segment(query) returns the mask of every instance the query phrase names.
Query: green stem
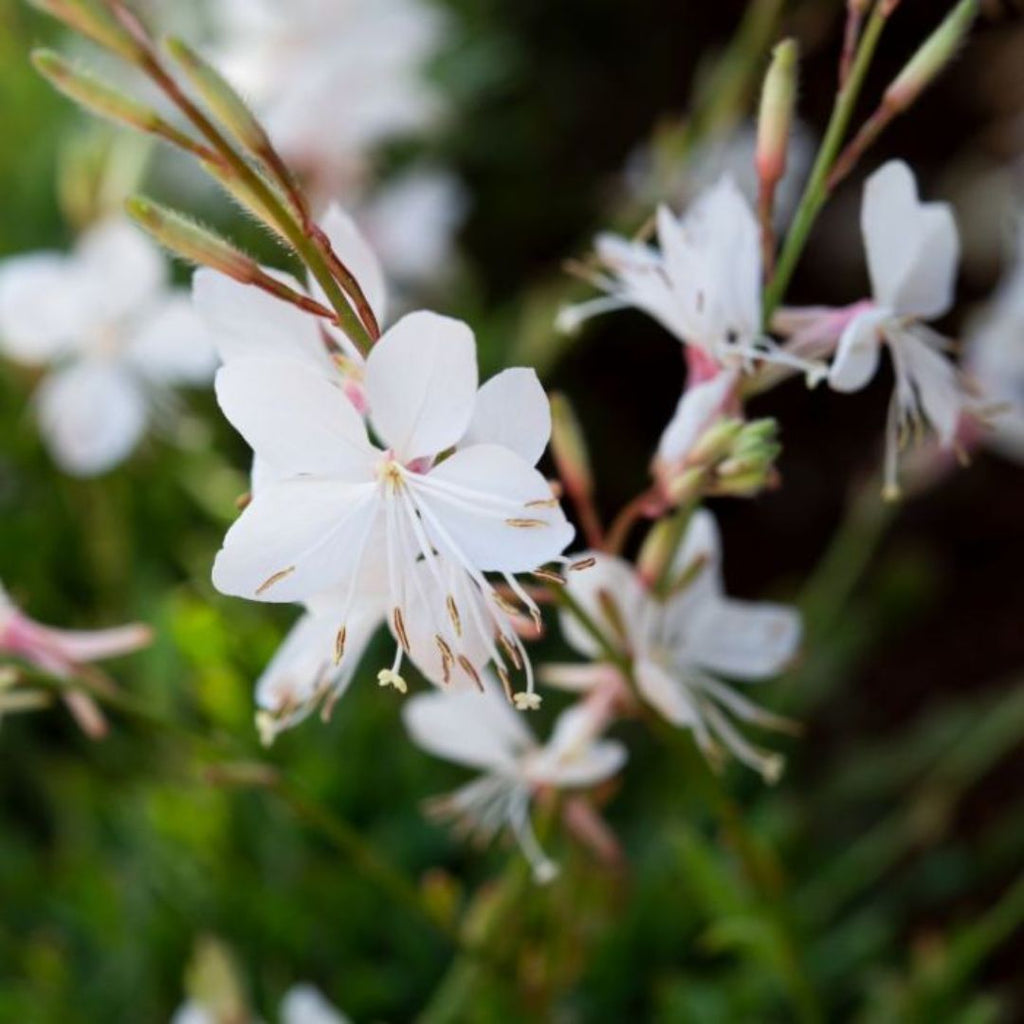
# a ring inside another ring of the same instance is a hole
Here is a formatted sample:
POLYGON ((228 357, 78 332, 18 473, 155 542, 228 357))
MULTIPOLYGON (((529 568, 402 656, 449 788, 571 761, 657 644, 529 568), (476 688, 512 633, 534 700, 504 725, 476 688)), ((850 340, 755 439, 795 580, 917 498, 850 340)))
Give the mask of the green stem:
POLYGON ((838 93, 828 126, 805 189, 778 261, 774 275, 765 292, 763 320, 766 329, 785 294, 819 212, 829 196, 829 175, 842 145, 866 76, 888 17, 886 3, 877 3, 864 31, 848 77, 838 93))

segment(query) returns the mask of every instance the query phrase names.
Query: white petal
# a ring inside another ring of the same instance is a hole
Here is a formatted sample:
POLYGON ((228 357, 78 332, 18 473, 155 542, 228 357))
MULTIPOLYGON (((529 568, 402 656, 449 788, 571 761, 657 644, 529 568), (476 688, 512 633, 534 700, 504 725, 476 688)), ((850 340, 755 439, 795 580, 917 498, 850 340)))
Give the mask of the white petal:
MULTIPOLYGON (((321 319, 254 287, 241 284, 214 270, 202 268, 193 276, 192 293, 196 309, 209 331, 220 358, 225 363, 240 358, 276 358, 301 360, 310 363, 329 375, 333 373, 331 361, 324 344, 321 319)), ((268 270, 268 273, 301 292, 303 288, 295 279, 281 272, 268 270)))
POLYGON ((212 380, 217 364, 217 357, 210 334, 196 313, 190 299, 184 295, 177 295, 162 301, 137 327, 137 331, 124 356, 148 379, 160 383, 204 384, 212 380))
POLYGON ((912 170, 903 161, 890 161, 872 175, 865 186, 861 220, 874 296, 878 302, 900 314, 929 319, 942 315, 952 304, 959 250, 957 230, 949 205, 944 203, 920 203, 912 170))
MULTIPOLYGON (((964 392, 959 382, 956 369, 945 355, 923 337, 919 337, 914 331, 902 331, 898 336, 896 342, 900 347, 903 364, 915 387, 921 405, 941 444, 948 447, 956 435, 961 414, 965 403, 964 392)), ((922 331, 926 329, 920 326, 916 329, 922 331)))
POLYGON ((258 706, 270 712, 278 712, 289 706, 298 708, 312 700, 317 694, 327 689, 342 693, 350 682, 368 643, 383 620, 383 609, 372 602, 357 605, 347 616, 343 601, 337 599, 323 606, 315 605, 296 622, 257 681, 255 691, 258 706), (338 632, 345 626, 344 654, 340 662, 335 661, 338 632))
POLYGON ((133 450, 144 432, 147 420, 147 404, 139 383, 120 364, 90 360, 77 363, 48 377, 39 388, 36 397, 41 430, 58 464, 68 473, 79 476, 90 476, 103 473, 124 460, 133 450))
POLYGON ((737 679, 758 680, 776 675, 792 661, 798 650, 802 632, 801 617, 794 608, 765 602, 748 602, 721 598, 706 606, 693 624, 691 645, 688 652, 695 663, 705 668, 737 679))
MULTIPOLYGON (((589 568, 570 573, 566 586, 569 594, 596 623, 611 637, 616 637, 634 648, 642 643, 643 623, 650 599, 638 580, 632 567, 622 559, 601 553, 587 552, 581 558, 594 558, 594 564, 589 568), (614 603, 617 621, 613 623, 608 621, 607 604, 609 598, 614 603), (621 628, 625 630, 626 637, 619 637, 621 628)), ((603 649, 588 630, 571 614, 563 612, 559 619, 565 640, 581 654, 597 658, 603 649)))
POLYGON ((477 388, 477 367, 474 335, 469 327, 460 321, 426 312, 414 312, 401 319, 373 347, 366 364, 365 387, 372 422, 380 437, 406 463, 416 458, 437 455, 458 442, 466 431, 473 411, 477 388))
MULTIPOLYGON (((537 504, 552 501, 550 486, 542 475, 515 453, 495 445, 479 445, 458 451, 427 474, 407 478, 419 501, 431 512, 473 566, 481 570, 515 573, 530 571, 558 557, 575 535, 561 508, 537 504)), ((445 539, 427 517, 427 530, 442 549, 446 548, 445 539)))
POLYGON ((680 574, 700 562, 704 567, 688 590, 706 590, 712 593, 719 593, 722 588, 721 574, 722 570, 722 545, 720 533, 714 515, 705 508, 697 508, 691 516, 685 535, 677 553, 673 569, 680 574))
POLYGON ((701 436, 723 412, 723 408, 737 384, 737 374, 731 371, 722 371, 709 380, 688 388, 682 395, 672 419, 662 435, 658 450, 658 459, 668 463, 680 462, 688 456, 701 436))
MULTIPOLYGON (((386 317, 386 288, 384 274, 377 256, 351 216, 336 203, 332 203, 323 217, 321 227, 329 239, 336 255, 355 277, 380 326, 386 317)), ((312 295, 329 308, 330 304, 320 286, 311 275, 310 284, 312 295)))
POLYGON ((472 689, 454 690, 415 695, 403 705, 403 721, 413 741, 424 750, 441 758, 472 768, 509 774, 517 774, 519 757, 536 743, 520 715, 510 707, 496 685, 489 680, 484 693, 472 689))
POLYGON ((634 673, 638 689, 642 697, 670 723, 679 727, 692 727, 700 723, 700 715, 691 698, 688 688, 657 664, 646 660, 640 660, 635 663, 634 673))
POLYGON ((0 346, 10 358, 29 365, 36 365, 48 362, 69 348, 80 336, 86 311, 81 301, 81 292, 68 259, 58 253, 38 253, 9 259, 0 263, 0 346))
POLYGON ((476 444, 496 444, 512 450, 533 466, 539 461, 550 439, 551 429, 550 403, 534 369, 512 368, 499 373, 487 381, 478 391, 472 419, 467 432, 460 443, 463 448, 476 444))
POLYGON ((76 269, 89 292, 90 302, 100 320, 113 321, 136 314, 157 298, 166 284, 169 274, 168 266, 160 249, 141 230, 127 220, 115 219, 98 224, 83 235, 74 251, 76 269))
POLYGON ((317 989, 309 985, 298 985, 293 987, 286 993, 281 1005, 281 1024, 348 1024, 349 1019, 336 1010, 317 989))
POLYGON ((625 748, 616 741, 596 739, 594 727, 601 727, 594 719, 593 711, 584 703, 570 708, 561 714, 557 720, 551 736, 544 748, 528 759, 527 770, 531 782, 565 788, 575 788, 595 785, 617 773, 625 763, 627 756, 625 748))
POLYGON ((354 482, 371 479, 373 461, 380 456, 368 441, 364 422, 341 389, 305 363, 278 359, 243 359, 229 362, 217 373, 216 390, 219 403, 226 416, 254 450, 255 454, 279 472, 287 475, 310 474, 336 477, 354 482))
POLYGON ((885 321, 891 317, 891 313, 883 309, 871 309, 855 316, 846 327, 841 335, 829 373, 829 384, 835 390, 842 392, 854 392, 866 386, 874 376, 878 367, 880 351, 883 340, 880 332, 885 321))
MULTIPOLYGON (((269 486, 257 495, 228 532, 213 568, 213 583, 224 594, 271 602, 303 601, 329 590, 345 588, 351 581, 365 548, 367 558, 379 557, 372 539, 366 540, 376 522, 378 503, 375 484, 352 485, 333 481, 299 478, 269 486)), ((368 573, 377 568, 376 563, 369 567, 364 560, 361 570, 368 573)))

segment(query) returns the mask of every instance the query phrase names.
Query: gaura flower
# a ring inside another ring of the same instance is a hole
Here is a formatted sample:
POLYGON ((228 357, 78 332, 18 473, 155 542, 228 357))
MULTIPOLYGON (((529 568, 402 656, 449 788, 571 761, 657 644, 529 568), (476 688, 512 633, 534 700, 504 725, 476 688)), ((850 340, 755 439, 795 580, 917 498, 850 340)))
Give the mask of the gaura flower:
POLYGON ((344 593, 337 626, 338 648, 343 649, 348 621, 364 590, 385 587, 389 623, 398 641, 393 665, 379 674, 380 683, 406 689, 399 671, 403 655, 430 650, 440 659, 443 682, 459 671, 475 679, 478 666, 468 645, 481 640, 504 682, 510 666, 526 670, 526 692, 515 696, 521 706, 536 706, 532 668, 513 624, 518 610, 485 574, 494 572, 539 622, 539 611, 514 576, 558 560, 574 534, 543 476, 533 468, 550 436, 550 411, 542 389, 531 370, 508 370, 478 389, 474 337, 466 324, 422 311, 404 317, 376 343, 365 363, 365 390, 370 429, 337 384, 300 360, 241 359, 228 363, 217 375, 217 394, 221 407, 267 469, 268 480, 229 532, 213 569, 214 584, 224 593, 262 601, 300 602, 328 592, 344 593))
MULTIPOLYGON (((283 1024, 348 1024, 349 1019, 328 1002, 319 990, 309 984, 295 985, 286 992, 281 1004, 278 1020, 283 1024)), ((216 1007, 207 1006, 198 999, 191 999, 176 1010, 171 1024, 244 1024, 235 1015, 223 1016, 216 1007)))
MULTIPOLYGON (((130 653, 149 645, 153 633, 148 626, 137 623, 108 629, 84 631, 59 629, 44 625, 28 617, 14 603, 0 583, 0 655, 15 658, 54 678, 68 680, 80 675, 90 663, 130 653)), ((97 738, 105 733, 106 727, 102 714, 90 697, 78 691, 69 691, 64 694, 65 703, 87 735, 97 738)))
POLYGON ((352 193, 365 176, 370 148, 397 135, 418 131, 433 123, 442 109, 437 92, 424 80, 423 65, 439 46, 443 23, 437 9, 417 0, 220 0, 213 7, 214 22, 222 41, 219 66, 260 114, 275 144, 289 162, 309 173, 323 194, 352 193))
POLYGON ((482 776, 432 804, 435 814, 455 821, 466 833, 488 843, 501 829, 508 827, 528 860, 538 883, 550 882, 557 874, 557 867, 543 852, 530 823, 530 803, 540 789, 571 790, 589 788, 616 775, 626 762, 626 750, 618 741, 597 738, 605 722, 583 702, 561 714, 547 743, 541 746, 520 716, 510 709, 493 680, 488 677, 482 693, 465 687, 415 696, 404 705, 403 716, 408 733, 417 745, 436 756, 482 772, 482 776))
MULTIPOLYGON (((714 764, 720 761, 724 748, 770 781, 776 781, 784 765, 781 757, 755 747, 742 734, 731 719, 775 729, 788 728, 790 724, 766 711, 722 681, 718 675, 754 683, 778 674, 796 654, 802 628, 797 611, 774 603, 738 601, 724 596, 721 572, 721 541, 712 515, 700 509, 693 516, 675 562, 677 584, 663 600, 645 587, 632 567, 621 559, 596 552, 594 567, 569 579, 568 592, 630 662, 639 695, 673 725, 691 730, 699 747, 714 764)), ((543 674, 546 682, 579 691, 606 684, 607 670, 601 645, 571 614, 563 613, 561 623, 566 640, 580 653, 596 662, 590 666, 554 666, 543 674)))
POLYGON ((704 192, 679 219, 664 205, 657 212, 658 247, 612 235, 599 236, 595 245, 599 268, 592 281, 608 295, 564 310, 559 317, 559 328, 572 331, 592 315, 633 306, 653 317, 682 342, 697 349, 721 369, 748 369, 754 361, 765 360, 797 368, 815 381, 820 369, 779 349, 761 330, 762 302, 762 264, 758 226, 753 213, 731 177, 723 176, 716 185, 704 192))
POLYGON ((83 477, 101 474, 124 460, 138 443, 154 413, 168 408, 171 384, 205 384, 213 375, 216 360, 206 332, 192 311, 187 296, 169 290, 167 264, 157 248, 129 223, 116 220, 96 225, 81 238, 71 254, 44 252, 12 258, 0 263, 0 348, 13 360, 31 366, 52 366, 34 395, 42 433, 60 467, 69 473, 83 477))
POLYGON ((875 376, 883 344, 888 347, 896 378, 888 419, 885 467, 886 492, 891 496, 898 494, 898 454, 910 436, 930 426, 942 447, 953 445, 961 415, 971 404, 971 398, 947 353, 951 343, 923 323, 941 316, 952 306, 959 248, 957 231, 950 206, 943 203, 921 203, 912 170, 902 161, 891 161, 874 173, 865 185, 861 222, 872 289, 872 302, 856 304, 841 334, 828 378, 832 388, 848 393, 862 388, 875 376))
POLYGON ((986 440, 1007 457, 1024 463, 1024 221, 1018 231, 1017 248, 1013 264, 1006 274, 996 293, 982 314, 969 326, 965 350, 966 365, 978 382, 985 395, 1001 405, 990 419, 991 435, 986 440))

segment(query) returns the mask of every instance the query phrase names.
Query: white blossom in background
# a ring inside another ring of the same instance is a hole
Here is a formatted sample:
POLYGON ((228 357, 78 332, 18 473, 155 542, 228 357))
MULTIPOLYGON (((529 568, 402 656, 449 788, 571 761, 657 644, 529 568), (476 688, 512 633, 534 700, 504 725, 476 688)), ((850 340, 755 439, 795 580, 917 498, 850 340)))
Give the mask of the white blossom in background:
POLYGON ((997 405, 990 421, 991 432, 983 439, 1005 455, 1018 461, 1024 461, 1024 221, 1018 231, 1017 248, 1013 263, 996 293, 983 312, 969 327, 965 344, 965 361, 967 368, 979 384, 985 396, 997 405))
POLYGON ((406 689, 400 670, 405 653, 422 663, 438 658, 443 683, 458 673, 477 679, 480 644, 504 681, 512 669, 526 671, 526 691, 515 695, 521 707, 537 706, 532 667, 516 628, 523 608, 539 620, 539 610, 515 577, 557 561, 574 534, 543 476, 534 468, 550 437, 550 412, 544 392, 531 370, 506 370, 478 389, 475 340, 467 324, 419 311, 400 319, 374 346, 365 362, 363 396, 368 424, 340 385, 314 366, 294 358, 243 358, 229 361, 217 375, 217 397, 227 417, 250 444, 267 480, 229 533, 214 565, 214 584, 224 593, 262 601, 302 602, 326 593, 343 594, 337 624, 338 647, 342 650, 349 619, 366 595, 386 589, 388 622, 398 642, 392 666, 379 672, 380 683, 406 689), (508 591, 499 592, 487 573, 497 574, 508 591))
MULTIPOLYGON (((750 204, 757 202, 759 183, 756 166, 757 128, 753 123, 746 123, 726 133, 716 133, 698 145, 689 159, 681 163, 675 150, 670 146, 665 171, 672 176, 667 182, 654 178, 660 196, 671 196, 673 203, 686 205, 726 175, 731 176, 750 204)), ((815 151, 813 132, 800 121, 794 123, 788 146, 786 170, 776 189, 775 202, 775 222, 779 228, 788 223, 797 206, 815 151)), ((642 199, 649 194, 658 159, 657 140, 630 158, 626 174, 627 184, 635 197, 642 199)))
POLYGON ((761 330, 762 302, 762 262, 758 224, 750 206, 731 177, 725 176, 703 194, 678 218, 664 205, 657 212, 657 245, 606 234, 596 240, 597 269, 592 282, 608 295, 561 310, 558 323, 561 330, 572 331, 592 315, 633 306, 653 317, 711 367, 702 374, 710 377, 719 369, 746 370, 756 361, 765 360, 796 368, 816 381, 820 369, 779 349, 761 330))
MULTIPOLYGON (((632 566, 618 558, 596 552, 594 567, 569 579, 568 592, 632 661, 634 677, 640 696, 672 724, 691 730, 698 745, 713 763, 719 762, 724 748, 770 781, 776 781, 783 767, 782 757, 757 748, 744 737, 733 720, 783 730, 790 724, 766 711, 717 677, 756 682, 779 674, 796 655, 801 635, 800 615, 792 608, 772 603, 741 601, 725 597, 721 573, 721 542, 712 514, 700 509, 693 515, 674 567, 682 582, 666 600, 660 600, 645 587, 632 566)), ((564 612, 560 621, 567 642, 579 652, 595 662, 588 666, 546 666, 543 679, 550 684, 581 691, 606 684, 608 668, 602 661, 604 653, 589 632, 572 616, 564 612)))
POLYGON ((467 198, 464 188, 454 175, 440 170, 414 169, 383 184, 370 199, 360 206, 358 221, 395 282, 407 290, 437 283, 448 275, 456 262, 454 237, 466 214, 467 198))
POLYGON ((424 66, 438 49, 443 31, 443 20, 437 8, 420 0, 219 0, 211 7, 215 33, 221 40, 218 66, 256 109, 277 147, 291 164, 310 173, 326 194, 350 196, 366 174, 369 150, 389 138, 422 130, 436 121, 442 106, 438 93, 423 77, 424 66))
MULTIPOLYGON (((278 1018, 279 1024, 348 1024, 349 1019, 327 1001, 320 991, 312 985, 295 985, 285 995, 282 1001, 278 1018)), ((174 1014, 171 1024, 243 1024, 234 1018, 226 1019, 213 1008, 208 1007, 193 999, 182 1005, 174 1014)), ((253 1024, 259 1024, 254 1018, 253 1024)))
POLYGON ((469 835, 490 842, 504 827, 510 830, 531 865, 536 881, 544 883, 554 879, 558 869, 541 848, 531 826, 530 807, 534 795, 542 789, 573 790, 589 788, 616 775, 626 762, 627 752, 620 742, 598 738, 605 723, 584 702, 560 714, 549 741, 541 746, 522 718, 511 708, 494 680, 488 676, 482 693, 465 687, 414 696, 403 707, 403 719, 413 741, 428 753, 481 772, 480 777, 432 804, 436 813, 455 822, 469 835))
POLYGON ((962 414, 975 404, 949 356, 950 342, 925 324, 947 313, 953 302, 959 247, 956 227, 950 207, 944 203, 921 203, 912 170, 902 161, 891 161, 874 173, 865 184, 861 220, 873 298, 850 308, 828 377, 832 388, 848 393, 865 387, 876 374, 883 346, 888 348, 896 380, 888 418, 885 469, 886 492, 894 497, 898 492, 898 454, 908 440, 930 426, 942 448, 953 446, 962 414))
POLYGON ((101 474, 128 458, 152 421, 172 408, 171 386, 204 384, 212 378, 216 363, 211 343, 186 294, 170 289, 167 263, 156 246, 126 221, 114 220, 99 224, 82 236, 72 253, 43 252, 9 258, 0 263, 0 351, 16 362, 47 370, 33 397, 41 431, 57 463, 67 472, 81 477, 101 474))

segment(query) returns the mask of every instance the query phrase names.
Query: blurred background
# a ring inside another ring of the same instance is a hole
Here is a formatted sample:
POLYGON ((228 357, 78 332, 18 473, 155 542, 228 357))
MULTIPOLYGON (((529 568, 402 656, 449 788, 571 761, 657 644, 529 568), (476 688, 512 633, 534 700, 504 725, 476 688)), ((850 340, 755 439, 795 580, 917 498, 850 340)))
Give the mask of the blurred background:
MULTIPOLYGON (((785 744, 789 770, 776 788, 735 767, 724 776, 743 829, 708 806, 688 742, 667 746, 629 724, 630 768, 605 809, 629 862, 613 871, 556 836, 550 840, 564 879, 515 901, 494 945, 501 970, 451 973, 453 949, 388 893, 294 799, 211 772, 225 760, 268 762, 407 874, 443 917, 501 872, 509 850, 472 851, 422 816, 420 802, 465 778, 404 742, 398 703, 359 679, 327 726, 311 720, 263 752, 252 725, 252 685, 294 617, 290 610, 228 600, 212 590, 208 569, 247 482, 246 451, 204 391, 184 395, 173 426, 110 474, 86 481, 61 474, 38 438, 30 405, 33 371, 0 365, 0 579, 22 607, 44 622, 85 628, 142 619, 158 630, 154 646, 115 665, 118 684, 152 709, 153 721, 114 712, 109 738, 90 742, 60 712, 3 717, 0 737, 0 1022, 166 1021, 184 998, 186 969, 199 938, 214 935, 233 950, 252 1005, 268 1019, 293 981, 312 981, 354 1020, 762 1021, 803 1020, 1010 1022, 1024 1015, 1022 744, 1024 737, 1024 473, 1016 461, 983 449, 894 508, 880 503, 876 478, 890 381, 885 373, 865 392, 843 397, 789 382, 753 407, 782 422, 782 488, 751 502, 719 502, 731 592, 799 601, 807 617, 808 647, 799 666, 762 692, 767 704, 803 721, 804 736, 785 744), (436 993, 465 987, 450 1015, 436 993)), ((361 166, 329 180, 401 252, 426 237, 379 213, 387 185, 424 168, 446 180, 426 215, 438 239, 408 275, 403 294, 474 323, 485 373, 526 361, 576 404, 598 467, 599 506, 609 515, 646 484, 649 458, 684 380, 678 345, 639 313, 604 317, 570 340, 550 328, 560 302, 586 294, 561 269, 609 225, 634 231, 659 199, 678 205, 721 166, 750 160, 743 141, 770 45, 785 33, 800 39, 802 148, 811 154, 831 108, 845 5, 821 0, 744 3, 667 0, 446 0, 425 71, 438 111, 360 150, 361 166)), ((957 309, 939 328, 962 338, 1008 268, 1024 189, 1024 12, 1016 2, 990 3, 952 69, 883 138, 819 219, 789 300, 840 306, 868 293, 857 219, 863 176, 891 156, 913 164, 925 197, 953 203, 964 245, 957 309)), ((32 45, 59 43, 60 31, 21 2, 0 0, 0 256, 68 246, 98 208, 136 185, 227 230, 264 258, 281 260, 241 217, 173 157, 90 123, 37 77, 27 59, 32 45)), ((865 91, 864 116, 948 5, 904 0, 886 33, 865 91)), ((220 46, 213 5, 150 1, 151 17, 220 46)), ((543 651, 565 653, 554 629, 543 651)))

